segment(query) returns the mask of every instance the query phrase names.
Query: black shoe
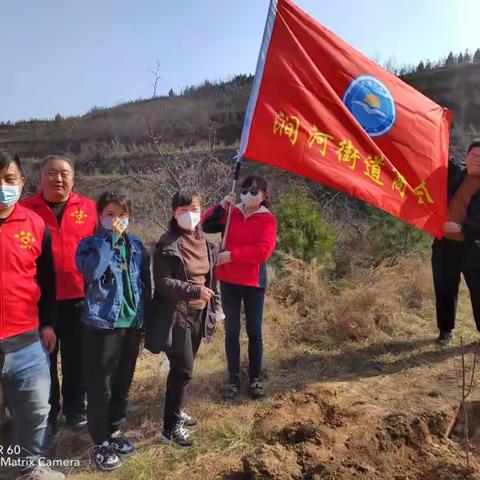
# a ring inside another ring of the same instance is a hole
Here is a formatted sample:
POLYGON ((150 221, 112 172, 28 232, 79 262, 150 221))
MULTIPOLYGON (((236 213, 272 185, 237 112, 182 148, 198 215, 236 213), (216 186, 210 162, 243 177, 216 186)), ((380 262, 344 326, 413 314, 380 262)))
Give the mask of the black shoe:
POLYGON ((94 446, 92 454, 92 459, 95 465, 99 470, 104 471, 112 471, 118 469, 121 465, 121 461, 119 457, 114 450, 110 445, 108 441, 104 441, 101 445, 94 446))
POLYGON ((170 444, 174 443, 183 448, 191 448, 194 444, 193 440, 190 436, 188 430, 184 426, 183 421, 180 421, 171 431, 163 430, 162 435, 162 443, 166 444, 170 444))
POLYGON ((70 415, 66 417, 66 422, 67 428, 68 428, 75 432, 79 432, 85 430, 87 426, 87 419, 85 415, 81 414, 73 414, 75 415, 70 415))
POLYGON ((240 383, 229 383, 226 387, 224 394, 225 400, 228 401, 232 401, 236 400, 239 395, 241 386, 240 387, 240 383))
POLYGON ((453 339, 453 335, 452 331, 440 331, 440 333, 436 341, 437 344, 439 344, 443 346, 447 346, 451 345, 453 339))
POLYGON ((135 450, 135 448, 126 438, 121 436, 121 432, 117 431, 110 436, 109 443, 110 446, 116 454, 123 455, 128 455, 132 454, 135 450))
POLYGON ((263 386, 258 380, 254 379, 250 384, 249 386, 249 390, 251 398, 255 400, 265 397, 265 391, 263 386))
POLYGON ((183 422, 185 427, 189 428, 193 428, 197 427, 199 423, 197 419, 188 415, 185 411, 181 411, 181 419, 183 422))

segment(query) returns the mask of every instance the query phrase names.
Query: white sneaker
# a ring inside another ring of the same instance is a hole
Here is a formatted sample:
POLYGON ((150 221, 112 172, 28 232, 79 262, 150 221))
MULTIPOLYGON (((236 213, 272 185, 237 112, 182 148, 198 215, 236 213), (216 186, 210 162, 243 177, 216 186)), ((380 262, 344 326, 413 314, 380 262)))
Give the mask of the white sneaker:
POLYGON ((189 415, 184 411, 181 411, 181 420, 186 428, 194 428, 198 426, 199 422, 197 419, 189 415))
POLYGON ((183 448, 191 448, 194 444, 193 440, 190 436, 188 430, 184 426, 183 421, 179 421, 172 431, 163 430, 161 439, 162 443, 167 445, 173 443, 183 448))

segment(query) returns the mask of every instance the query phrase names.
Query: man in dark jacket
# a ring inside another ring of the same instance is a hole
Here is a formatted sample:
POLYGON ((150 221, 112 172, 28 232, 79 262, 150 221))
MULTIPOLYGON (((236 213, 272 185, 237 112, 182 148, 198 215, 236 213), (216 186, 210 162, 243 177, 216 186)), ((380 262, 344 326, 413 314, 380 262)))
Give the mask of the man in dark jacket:
POLYGON ((461 272, 464 277, 470 293, 474 317, 477 328, 480 332, 480 140, 472 142, 469 146, 465 165, 461 165, 451 162, 449 166, 448 189, 448 217, 444 227, 444 238, 433 241, 432 264, 436 301, 437 324, 440 332, 436 343, 448 345, 452 342, 461 272))

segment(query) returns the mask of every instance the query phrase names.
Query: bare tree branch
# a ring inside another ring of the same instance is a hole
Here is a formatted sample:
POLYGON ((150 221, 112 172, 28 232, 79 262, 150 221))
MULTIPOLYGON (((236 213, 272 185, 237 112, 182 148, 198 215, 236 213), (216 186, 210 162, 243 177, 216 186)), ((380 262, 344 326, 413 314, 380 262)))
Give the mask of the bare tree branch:
POLYGON ((156 63, 156 67, 155 70, 148 70, 148 72, 152 74, 154 78, 153 83, 148 86, 151 86, 153 90, 152 94, 152 98, 156 98, 157 94, 158 84, 163 81, 163 77, 159 74, 160 70, 160 63, 157 59, 156 63))

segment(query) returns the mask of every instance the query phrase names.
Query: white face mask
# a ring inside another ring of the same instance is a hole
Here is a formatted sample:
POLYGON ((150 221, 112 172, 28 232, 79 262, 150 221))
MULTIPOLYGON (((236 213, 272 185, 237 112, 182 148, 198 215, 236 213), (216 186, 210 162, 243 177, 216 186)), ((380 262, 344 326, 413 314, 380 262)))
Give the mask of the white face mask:
POLYGON ((195 229, 200 222, 201 218, 201 214, 198 212, 187 212, 182 214, 176 219, 179 227, 184 230, 191 231, 195 230, 195 229))
POLYGON ((262 192, 258 192, 255 196, 251 194, 251 192, 246 193, 248 194, 241 194, 241 201, 244 206, 249 207, 260 206, 263 200, 263 196, 262 192))

